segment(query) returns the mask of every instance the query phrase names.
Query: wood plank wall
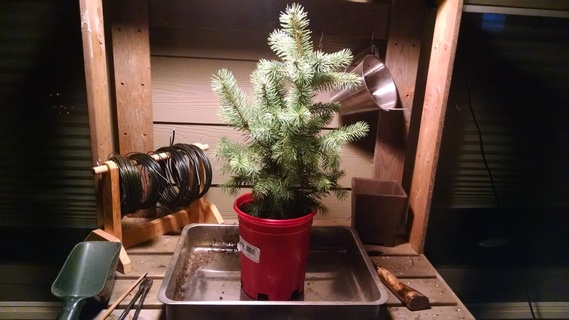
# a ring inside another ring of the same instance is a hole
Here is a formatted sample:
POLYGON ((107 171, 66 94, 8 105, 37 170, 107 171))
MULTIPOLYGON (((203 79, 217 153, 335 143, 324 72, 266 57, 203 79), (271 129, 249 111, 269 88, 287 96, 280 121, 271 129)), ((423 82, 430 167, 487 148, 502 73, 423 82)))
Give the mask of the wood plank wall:
MULTIPOLYGON (((154 125, 154 149, 168 145, 174 129, 176 142, 204 142, 210 146, 209 153, 215 172, 219 165, 211 155, 222 134, 238 141, 242 139, 239 133, 221 124, 216 115, 218 104, 217 98, 210 89, 211 76, 220 68, 227 68, 231 70, 244 90, 249 90, 249 75, 260 58, 275 58, 267 44, 267 37, 278 25, 278 14, 286 8, 287 1, 250 0, 235 2, 213 1, 209 0, 163 1, 154 0, 149 3, 153 117, 154 125)), ((315 47, 327 52, 332 52, 349 47, 355 56, 366 51, 372 43, 384 49, 388 21, 389 5, 385 2, 363 3, 318 0, 314 1, 301 1, 309 15, 315 47)), ((372 129, 371 139, 345 147, 342 156, 346 175, 341 182, 342 187, 350 188, 351 177, 371 177, 373 156, 373 138, 375 134, 372 129)), ((207 200, 215 204, 225 219, 235 218, 232 208, 233 198, 223 193, 215 186, 225 179, 216 172, 213 180, 214 187, 206 195, 207 200)), ((349 224, 350 200, 340 202, 333 197, 324 201, 330 208, 330 214, 317 219, 333 219, 349 224)), ((377 124, 377 113, 362 117, 373 127, 377 124)), ((354 119, 334 119, 333 126, 355 120, 354 119)), ((317 98, 325 101, 330 98, 330 93, 322 93, 317 98)))

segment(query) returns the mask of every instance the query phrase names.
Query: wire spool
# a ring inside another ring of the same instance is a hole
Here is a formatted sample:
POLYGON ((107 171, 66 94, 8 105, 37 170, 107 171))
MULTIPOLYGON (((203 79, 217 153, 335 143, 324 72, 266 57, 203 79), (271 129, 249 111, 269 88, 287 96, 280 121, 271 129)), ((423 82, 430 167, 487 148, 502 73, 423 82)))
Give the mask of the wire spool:
POLYGON ((139 205, 139 209, 147 209, 156 206, 160 196, 160 191, 163 190, 166 184, 166 180, 160 164, 151 155, 143 153, 134 152, 134 153, 127 154, 127 158, 132 162, 136 163, 139 169, 141 178, 142 192, 141 201, 139 205))
POLYGON ((181 144, 177 144, 172 146, 175 151, 182 156, 186 165, 188 169, 188 183, 186 192, 184 192, 184 196, 181 203, 181 206, 185 206, 188 205, 195 200, 198 199, 200 185, 199 176, 197 168, 199 164, 199 160, 194 152, 191 152, 189 148, 185 145, 181 144))
POLYGON ((211 185, 212 174, 211 165, 204 151, 200 148, 194 145, 180 143, 167 147, 163 147, 156 150, 156 153, 169 153, 169 158, 159 162, 162 168, 168 181, 168 184, 160 196, 159 202, 167 207, 181 207, 186 206, 205 195, 211 185))
POLYGON ((195 180, 192 186, 196 187, 198 191, 197 197, 191 201, 198 199, 204 196, 210 188, 212 179, 212 171, 211 164, 208 157, 202 149, 195 145, 178 143, 173 146, 177 151, 182 153, 190 161, 192 165, 189 169, 194 171, 192 176, 195 180))
POLYGON ((183 156, 172 147, 163 147, 156 150, 155 153, 161 154, 162 153, 168 153, 168 157, 159 162, 166 179, 166 184, 164 188, 160 193, 159 202, 166 207, 170 208, 182 206, 187 195, 189 188, 190 179, 189 178, 189 168, 183 156))
POLYGON ((143 192, 140 172, 136 166, 126 157, 118 154, 114 154, 107 159, 116 163, 119 169, 120 190, 121 216, 138 211, 139 210, 143 192))
POLYGON ((167 208, 175 208, 187 206, 196 200, 204 196, 210 188, 212 179, 212 170, 210 161, 204 151, 196 145, 179 143, 174 145, 157 149, 153 154, 148 154, 136 152, 130 153, 125 156, 115 154, 107 159, 116 163, 119 169, 121 212, 122 216, 155 206, 159 203, 167 208))

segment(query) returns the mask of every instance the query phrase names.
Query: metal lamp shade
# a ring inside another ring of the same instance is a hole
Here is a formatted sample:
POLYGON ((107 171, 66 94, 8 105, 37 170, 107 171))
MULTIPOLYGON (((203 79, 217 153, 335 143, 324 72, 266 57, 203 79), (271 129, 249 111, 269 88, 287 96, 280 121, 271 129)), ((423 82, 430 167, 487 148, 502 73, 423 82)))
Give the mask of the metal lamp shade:
POLYGON ((351 90, 345 89, 332 96, 331 101, 341 103, 340 113, 341 115, 380 110, 381 109, 386 111, 395 110, 402 110, 396 107, 398 99, 396 87, 391 75, 388 69, 379 58, 372 54, 367 54, 362 61, 351 71, 361 76, 361 84, 356 88, 351 90))

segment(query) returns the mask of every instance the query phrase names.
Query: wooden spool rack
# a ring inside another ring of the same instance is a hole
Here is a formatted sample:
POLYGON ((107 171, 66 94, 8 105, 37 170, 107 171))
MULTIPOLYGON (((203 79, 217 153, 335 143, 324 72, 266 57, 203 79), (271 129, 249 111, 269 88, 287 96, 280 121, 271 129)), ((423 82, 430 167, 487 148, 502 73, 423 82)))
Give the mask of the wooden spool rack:
MULTIPOLYGON (((92 231, 86 240, 120 241, 122 245, 118 270, 122 273, 127 273, 131 271, 130 260, 127 255, 125 249, 147 241, 173 231, 178 230, 191 223, 212 223, 219 224, 224 222, 215 205, 207 202, 202 198, 196 200, 187 207, 159 218, 144 222, 125 225, 121 214, 121 202, 119 169, 116 163, 112 161, 107 161, 102 165, 92 168, 93 174, 101 174, 102 196, 103 207, 102 214, 103 229, 97 229, 92 231)), ((157 160, 166 159, 170 156, 166 153, 152 155, 157 160)), ((207 150, 208 146, 204 144, 194 143, 203 150, 207 150)))

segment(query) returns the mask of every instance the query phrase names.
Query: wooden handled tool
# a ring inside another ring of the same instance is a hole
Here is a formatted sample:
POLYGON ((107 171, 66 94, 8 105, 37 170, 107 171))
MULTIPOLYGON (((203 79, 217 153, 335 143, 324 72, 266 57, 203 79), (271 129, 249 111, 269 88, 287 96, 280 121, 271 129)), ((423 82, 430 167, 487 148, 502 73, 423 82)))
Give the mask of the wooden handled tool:
POLYGON ((426 296, 414 289, 404 284, 395 277, 392 273, 385 269, 374 264, 376 270, 379 277, 386 287, 390 289, 394 293, 397 298, 401 300, 409 310, 413 311, 422 310, 430 308, 430 304, 429 300, 426 296))

